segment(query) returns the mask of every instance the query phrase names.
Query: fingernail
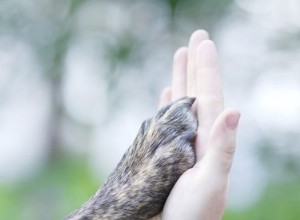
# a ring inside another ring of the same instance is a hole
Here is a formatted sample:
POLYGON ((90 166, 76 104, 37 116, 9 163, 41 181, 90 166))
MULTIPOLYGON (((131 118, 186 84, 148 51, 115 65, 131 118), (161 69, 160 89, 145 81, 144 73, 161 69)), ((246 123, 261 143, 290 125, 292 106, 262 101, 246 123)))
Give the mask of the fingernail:
POLYGON ((226 127, 230 130, 236 130, 237 127, 239 122, 240 117, 240 113, 236 112, 238 113, 233 114, 228 116, 225 121, 226 125, 226 127))
POLYGON ((218 64, 217 51, 215 45, 212 41, 208 40, 204 40, 200 45, 198 49, 198 51, 199 57, 198 55, 199 62, 203 67, 212 68, 216 67, 218 64))

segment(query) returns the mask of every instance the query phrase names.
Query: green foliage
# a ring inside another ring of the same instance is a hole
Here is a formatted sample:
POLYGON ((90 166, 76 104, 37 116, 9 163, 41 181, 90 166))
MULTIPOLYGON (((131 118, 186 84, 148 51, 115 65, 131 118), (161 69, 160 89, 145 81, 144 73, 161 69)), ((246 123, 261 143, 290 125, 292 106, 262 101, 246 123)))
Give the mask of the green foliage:
MULTIPOLYGON (((61 160, 45 169, 38 175, 25 183, 20 184, 16 186, 6 187, 0 187, 0 204, 1 210, 0 215, 0 219, 20 220, 27 219, 33 220, 44 219, 61 219, 89 198, 96 190, 99 184, 97 184, 84 160, 80 159, 78 160, 61 160)), ((298 180, 290 183, 270 185, 265 192, 260 200, 249 209, 236 211, 228 210, 225 214, 223 220, 264 220, 268 219, 277 220, 299 220, 300 212, 299 206, 300 202, 300 181, 298 180)))
POLYGON ((246 210, 242 211, 227 211, 223 219, 224 220, 270 220, 299 220, 300 212, 299 206, 300 202, 300 182, 299 180, 291 183, 281 184, 276 184, 269 186, 265 192, 260 200, 252 207, 246 210))
MULTIPOLYGON (((135 64, 148 58, 143 56, 142 45, 146 43, 144 39, 130 30, 115 35, 97 25, 91 27, 90 33, 84 33, 85 28, 80 29, 77 20, 84 4, 98 4, 106 1, 64 0, 66 1, 54 0, 40 3, 34 4, 9 1, 0 4, 0 32, 5 36, 14 40, 24 42, 34 51, 37 64, 41 69, 40 73, 52 87, 51 91, 53 99, 53 130, 53 139, 59 139, 60 123, 68 117, 61 102, 65 63, 65 57, 69 50, 72 42, 78 35, 83 36, 95 37, 104 47, 100 48, 106 56, 105 60, 110 68, 105 75, 110 96, 115 88, 122 73, 118 71, 118 65, 135 64), (107 39, 99 37, 101 32, 107 32, 107 39), (112 44, 108 39, 115 39, 112 44)), ((79 158, 63 158, 51 157, 49 152, 50 162, 42 168, 42 171, 27 181, 10 186, 0 186, 0 219, 28 219, 32 220, 39 219, 60 219, 85 201, 96 191, 101 181, 95 180, 85 159, 79 158)), ((300 191, 298 158, 294 155, 287 155, 277 154, 271 143, 260 143, 267 146, 259 146, 261 158, 271 175, 277 177, 283 173, 294 181, 286 184, 274 184, 269 186, 260 200, 249 209, 236 211, 228 210, 224 216, 224 220, 298 220, 300 215, 300 191)), ((227 13, 233 0, 159 0, 155 1, 149 0, 149 4, 157 4, 163 8, 165 15, 158 18, 170 26, 164 30, 165 35, 176 35, 183 32, 190 33, 195 29, 202 28, 206 29, 211 33, 221 19, 223 15, 227 13)), ((299 31, 275 36, 274 41, 274 47, 283 50, 296 50, 295 42, 299 42, 300 36, 299 31)), ((65 155, 61 148, 62 144, 58 141, 49 151, 57 151, 59 155, 65 155)), ((134 1, 127 1, 128 5, 136 3, 134 1)), ((136 22, 144 22, 136 16, 136 22)), ((158 32, 156 38, 161 39, 158 32)), ((291 145, 298 142, 292 140, 291 145)), ((106 21, 98 20, 99 24, 106 21)), ((143 23, 144 27, 150 24, 143 23)), ((5 93, 1 91, 0 97, 5 93)), ((144 11, 149 10, 145 6, 144 11)), ((111 99, 113 104, 115 99, 111 99)))
POLYGON ((21 183, 15 186, 0 186, 0 204, 1 210, 0 215, 0 219, 8 219, 12 220, 23 219, 37 220, 44 219, 60 219, 67 215, 70 212, 78 207, 93 194, 94 194, 99 185, 93 176, 85 160, 81 159, 76 160, 64 158, 50 165, 43 170, 36 176, 26 182, 21 183))

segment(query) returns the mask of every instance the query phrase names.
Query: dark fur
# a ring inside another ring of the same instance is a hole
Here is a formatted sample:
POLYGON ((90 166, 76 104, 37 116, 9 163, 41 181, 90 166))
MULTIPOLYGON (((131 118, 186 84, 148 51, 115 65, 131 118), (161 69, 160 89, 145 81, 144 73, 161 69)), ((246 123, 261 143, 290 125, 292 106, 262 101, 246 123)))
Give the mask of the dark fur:
POLYGON ((137 136, 132 145, 125 154, 115 170, 108 178, 108 180, 96 194, 80 208, 66 218, 69 220, 97 220, 101 219, 128 220, 139 220, 151 218, 160 213, 169 194, 176 181, 185 171, 193 166, 195 162, 195 155, 193 149, 193 142, 195 135, 197 126, 197 122, 191 111, 191 106, 195 99, 191 98, 183 98, 161 109, 156 116, 147 120, 143 123, 137 136))

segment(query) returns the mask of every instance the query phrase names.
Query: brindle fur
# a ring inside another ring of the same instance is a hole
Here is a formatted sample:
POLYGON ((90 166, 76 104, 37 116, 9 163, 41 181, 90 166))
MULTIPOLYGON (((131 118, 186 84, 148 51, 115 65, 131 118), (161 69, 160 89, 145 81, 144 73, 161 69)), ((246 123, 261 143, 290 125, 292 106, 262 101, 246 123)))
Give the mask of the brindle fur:
POLYGON ((184 98, 170 104, 159 111, 156 116, 144 121, 133 143, 123 157, 117 167, 99 191, 88 201, 77 210, 67 217, 66 220, 131 220, 160 219, 158 215, 162 210, 165 202, 172 188, 182 173, 193 166, 195 162, 195 155, 193 149, 193 142, 195 135, 197 126, 197 122, 194 116, 191 112, 191 107, 195 99, 191 98, 184 98))

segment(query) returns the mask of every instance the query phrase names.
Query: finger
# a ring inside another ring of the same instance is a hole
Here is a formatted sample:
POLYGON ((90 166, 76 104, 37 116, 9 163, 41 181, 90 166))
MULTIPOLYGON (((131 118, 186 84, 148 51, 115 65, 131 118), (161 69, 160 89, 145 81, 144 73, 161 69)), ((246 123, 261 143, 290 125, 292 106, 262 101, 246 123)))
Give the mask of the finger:
POLYGON ((238 111, 231 109, 227 109, 220 114, 213 126, 211 131, 209 135, 208 143, 209 147, 206 152, 201 165, 202 166, 205 162, 209 169, 213 172, 226 178, 228 176, 232 163, 235 151, 236 141, 236 137, 237 129, 240 117, 240 113, 238 111))
POLYGON ((162 107, 167 105, 171 103, 171 95, 172 91, 171 87, 166 87, 166 89, 165 87, 161 93, 160 97, 159 108, 163 108, 162 107))
POLYGON ((174 56, 173 62, 173 66, 172 85, 172 101, 174 101, 185 96, 186 96, 186 80, 187 56, 187 49, 186 47, 182 47, 177 50, 174 56))
POLYGON ((196 79, 197 94, 196 96, 198 101, 197 112, 199 122, 199 126, 200 130, 206 130, 206 134, 210 130, 212 125, 218 116, 222 111, 224 107, 222 89, 218 63, 217 51, 214 43, 209 40, 205 40, 199 45, 197 53, 197 81, 196 79))
POLYGON ((197 30, 191 35, 188 47, 188 54, 187 73, 187 96, 194 97, 196 97, 196 65, 197 59, 196 61, 197 53, 197 49, 201 42, 210 38, 207 32, 203 30, 197 30))

